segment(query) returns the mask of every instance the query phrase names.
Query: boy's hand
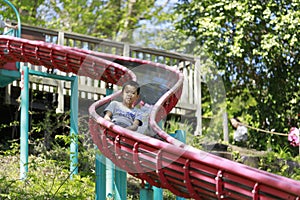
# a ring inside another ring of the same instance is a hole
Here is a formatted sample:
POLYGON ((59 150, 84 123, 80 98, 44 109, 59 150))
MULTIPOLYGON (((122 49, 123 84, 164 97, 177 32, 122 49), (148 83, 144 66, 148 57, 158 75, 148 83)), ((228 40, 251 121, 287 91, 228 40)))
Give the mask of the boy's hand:
POLYGON ((107 111, 104 116, 104 120, 105 119, 109 121, 111 121, 112 113, 109 111, 107 111))
POLYGON ((111 121, 111 118, 109 116, 105 115, 104 118, 105 119, 109 121, 111 121))
POLYGON ((133 123, 133 125, 126 127, 126 128, 130 130, 135 131, 139 128, 137 127, 140 126, 141 122, 139 120, 135 120, 133 123))

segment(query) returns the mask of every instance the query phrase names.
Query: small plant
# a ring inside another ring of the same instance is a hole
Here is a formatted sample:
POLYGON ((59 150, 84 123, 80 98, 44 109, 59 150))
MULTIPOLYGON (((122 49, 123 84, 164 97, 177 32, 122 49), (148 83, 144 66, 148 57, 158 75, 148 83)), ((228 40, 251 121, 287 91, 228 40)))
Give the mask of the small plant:
POLYGON ((240 162, 241 164, 242 160, 242 159, 239 151, 232 151, 232 159, 237 162, 240 162))
POLYGON ((281 147, 280 145, 279 145, 274 146, 273 144, 273 151, 268 152, 264 157, 260 158, 259 169, 273 173, 283 176, 295 179, 296 180, 300 180, 299 171, 300 164, 299 160, 299 156, 294 158, 293 157, 288 146, 281 147))

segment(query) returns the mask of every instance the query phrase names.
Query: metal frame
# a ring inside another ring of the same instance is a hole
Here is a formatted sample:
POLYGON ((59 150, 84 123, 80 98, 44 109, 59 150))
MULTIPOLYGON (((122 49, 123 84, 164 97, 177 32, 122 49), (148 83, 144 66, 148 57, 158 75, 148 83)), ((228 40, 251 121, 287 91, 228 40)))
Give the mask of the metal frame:
POLYGON ((78 94, 78 76, 72 76, 70 77, 66 76, 62 76, 31 70, 29 70, 27 66, 23 66, 21 76, 21 106, 20 129, 20 178, 25 180, 28 172, 28 142, 29 120, 29 75, 33 75, 55 79, 59 80, 70 81, 71 83, 71 100, 70 111, 71 109, 70 116, 70 136, 71 140, 70 149, 70 179, 74 174, 78 174, 78 94))

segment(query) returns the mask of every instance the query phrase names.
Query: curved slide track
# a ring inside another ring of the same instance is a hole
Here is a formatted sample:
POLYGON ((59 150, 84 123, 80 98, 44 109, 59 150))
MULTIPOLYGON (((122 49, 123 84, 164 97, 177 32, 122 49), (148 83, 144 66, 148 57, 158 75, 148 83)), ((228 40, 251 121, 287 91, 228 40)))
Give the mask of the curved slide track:
POLYGON ((157 123, 165 117, 177 103, 181 95, 183 80, 183 75, 178 71, 165 65, 137 59, 112 55, 36 41, 26 40, 8 36, 0 36, 0 68, 7 62, 28 62, 35 65, 40 65, 50 68, 85 76, 121 86, 125 82, 130 79, 137 80, 142 87, 141 92, 142 100, 151 105, 151 111, 149 115, 149 127, 146 131, 146 135, 125 129, 103 119, 102 114, 103 108, 113 99, 119 99, 121 92, 119 91, 92 104, 89 109, 90 117, 89 125, 93 140, 103 154, 110 159, 119 167, 134 176, 148 182, 154 186, 164 188, 181 197, 197 199, 253 199, 257 200, 272 199, 300 199, 300 182, 253 168, 210 154, 187 145, 173 138, 159 128, 157 123), (147 136, 148 132, 157 134, 164 139, 160 140, 147 136))

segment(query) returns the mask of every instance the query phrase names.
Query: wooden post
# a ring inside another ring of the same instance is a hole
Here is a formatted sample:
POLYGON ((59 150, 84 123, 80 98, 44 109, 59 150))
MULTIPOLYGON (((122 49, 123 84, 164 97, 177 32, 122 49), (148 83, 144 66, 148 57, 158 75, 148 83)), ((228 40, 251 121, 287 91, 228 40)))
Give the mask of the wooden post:
POLYGON ((123 56, 130 57, 130 45, 128 43, 124 43, 123 56))
POLYGON ((229 139, 228 126, 228 118, 227 113, 225 110, 223 113, 223 136, 224 142, 229 143, 229 139))
POLYGON ((201 69, 200 60, 201 59, 197 58, 195 64, 194 75, 195 81, 194 79, 195 96, 194 96, 196 107, 196 114, 197 123, 196 130, 194 135, 202 135, 202 106, 201 97, 202 99, 201 92, 201 69))
POLYGON ((11 85, 13 84, 8 84, 5 88, 5 104, 6 104, 10 105, 11 103, 11 85))
MULTIPOLYGON (((57 108, 56 109, 56 113, 63 113, 64 111, 64 96, 63 92, 64 86, 64 81, 60 80, 58 80, 57 83, 58 102, 57 108)), ((64 43, 64 34, 63 32, 59 32, 58 35, 58 43, 59 45, 63 45, 64 43)))

